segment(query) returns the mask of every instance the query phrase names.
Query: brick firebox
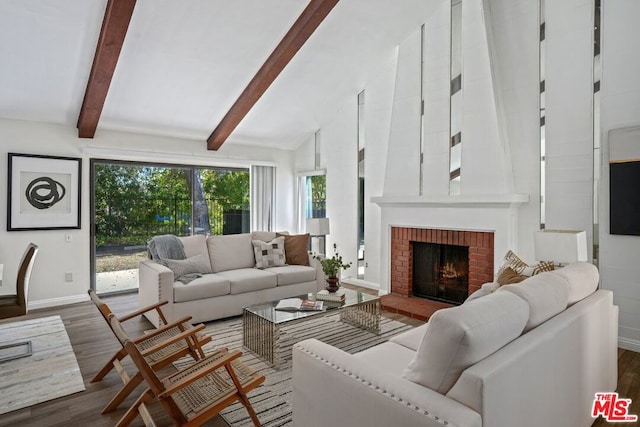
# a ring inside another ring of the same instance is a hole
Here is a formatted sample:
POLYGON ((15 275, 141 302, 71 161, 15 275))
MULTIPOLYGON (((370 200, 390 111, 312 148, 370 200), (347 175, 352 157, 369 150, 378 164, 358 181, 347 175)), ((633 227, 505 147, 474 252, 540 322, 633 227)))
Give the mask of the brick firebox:
POLYGON ((493 281, 494 257, 494 232, 488 232, 398 227, 397 227, 391 227, 391 294, 407 297, 412 296, 413 247, 412 242, 432 243, 465 246, 469 247, 469 280, 468 293, 470 294, 477 290, 484 283, 493 281))

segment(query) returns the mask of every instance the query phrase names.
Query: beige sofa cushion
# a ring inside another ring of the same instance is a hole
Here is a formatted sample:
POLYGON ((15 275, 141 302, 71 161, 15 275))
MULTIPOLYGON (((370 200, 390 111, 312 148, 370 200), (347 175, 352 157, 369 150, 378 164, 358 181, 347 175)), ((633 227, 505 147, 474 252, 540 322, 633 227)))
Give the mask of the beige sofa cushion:
POLYGON ((180 282, 175 282, 173 286, 174 296, 174 303, 197 300, 220 296, 226 295, 230 293, 230 281, 216 274, 206 274, 199 278, 192 280, 189 284, 184 284, 180 282))
POLYGON ((599 280, 599 273, 597 268, 592 264, 584 262, 576 262, 554 271, 559 275, 565 278, 568 283, 568 304, 571 305, 585 298, 595 292, 598 286, 599 280))
POLYGON ((266 231, 252 231, 251 236, 252 240, 259 240, 264 242, 268 242, 272 240, 277 237, 276 232, 266 231))
POLYGON ((354 357, 365 362, 370 366, 375 369, 397 377, 401 376, 404 369, 414 356, 415 352, 399 344, 391 342, 385 342, 360 352, 354 354, 354 357))
POLYGON ((206 236, 202 235, 192 235, 194 236, 179 237, 184 247, 185 254, 187 258, 202 254, 208 259, 209 257, 206 241, 206 236))
POLYGON ((409 330, 405 332, 399 334, 389 339, 389 341, 403 346, 415 352, 417 351, 420 345, 428 327, 429 323, 426 323, 422 325, 409 330))
POLYGON ((217 274, 230 282, 230 294, 237 294, 276 287, 277 283, 277 279, 275 274, 267 271, 253 268, 243 268, 241 269, 229 270, 218 273, 217 274))
POLYGON ((250 232, 242 234, 215 236, 209 236, 207 239, 207 244, 212 271, 216 273, 229 270, 251 268, 255 266, 255 260, 250 232))
POLYGON ((484 284, 481 288, 475 291, 470 295, 468 297, 464 302, 465 303, 491 294, 493 292, 490 290, 485 288, 484 284))
POLYGON ((528 303, 529 307, 529 317, 524 332, 526 332, 532 329, 566 309, 568 302, 568 281, 562 276, 554 272, 545 272, 529 278, 519 284, 502 286, 495 294, 506 292, 513 293, 528 303))
POLYGON ((277 286, 283 286, 307 282, 311 282, 316 280, 316 271, 314 268, 300 265, 285 265, 285 266, 265 268, 265 271, 271 272, 277 276, 277 286))
POLYGON ((524 328, 529 317, 529 308, 527 303, 517 296, 508 292, 497 292, 452 308, 439 310, 430 318, 428 327, 416 354, 403 372, 403 376, 409 380, 444 394, 454 385, 460 375, 464 370, 498 350, 519 336, 524 328))

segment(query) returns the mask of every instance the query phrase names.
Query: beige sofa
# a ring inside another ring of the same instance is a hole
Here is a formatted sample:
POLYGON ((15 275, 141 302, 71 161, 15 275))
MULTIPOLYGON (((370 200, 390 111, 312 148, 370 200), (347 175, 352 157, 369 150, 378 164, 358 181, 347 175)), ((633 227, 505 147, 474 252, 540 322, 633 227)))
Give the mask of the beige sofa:
POLYGON ((605 290, 596 290, 599 279, 597 269, 590 264, 577 263, 555 271, 536 275, 516 285, 507 285, 488 295, 469 300, 460 306, 436 312, 427 324, 395 337, 389 341, 354 355, 349 354, 316 340, 306 340, 295 345, 293 352, 293 424, 308 427, 332 425, 367 426, 442 426, 471 427, 540 426, 586 427, 592 425, 591 406, 596 392, 615 391, 617 381, 617 340, 618 308, 613 305, 612 292, 605 290))
MULTIPOLYGON (((316 292, 325 286, 320 263, 312 257, 308 257, 310 266, 298 265, 287 265, 261 269, 255 268, 256 263, 252 241, 257 240, 268 242, 277 237, 275 232, 255 232, 242 234, 207 237, 200 235, 179 238, 184 246, 184 252, 188 258, 203 254, 210 264, 212 273, 205 274, 187 284, 175 280, 174 272, 167 267, 152 260, 143 260, 139 266, 139 303, 142 307, 165 300, 169 301, 163 308, 169 322, 184 316, 192 316, 193 324, 242 314, 243 308, 257 303, 316 292)), ((158 318, 151 313, 144 315, 158 328, 158 318)))

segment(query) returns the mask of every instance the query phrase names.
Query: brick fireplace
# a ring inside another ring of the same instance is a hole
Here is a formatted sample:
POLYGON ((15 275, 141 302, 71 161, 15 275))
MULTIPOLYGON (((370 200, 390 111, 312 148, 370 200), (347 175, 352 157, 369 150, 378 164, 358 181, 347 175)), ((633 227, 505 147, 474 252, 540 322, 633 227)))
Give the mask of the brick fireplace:
POLYGON ((391 227, 391 264, 390 268, 391 282, 391 293, 403 297, 413 297, 413 250, 415 243, 430 243, 448 245, 468 248, 468 294, 474 293, 484 283, 493 281, 494 257, 494 233, 490 232, 399 227, 391 227))

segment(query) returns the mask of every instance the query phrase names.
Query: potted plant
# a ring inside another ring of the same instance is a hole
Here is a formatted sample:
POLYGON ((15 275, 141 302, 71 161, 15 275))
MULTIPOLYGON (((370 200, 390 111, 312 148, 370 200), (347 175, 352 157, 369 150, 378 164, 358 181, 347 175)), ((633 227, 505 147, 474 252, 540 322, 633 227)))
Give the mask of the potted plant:
POLYGON ((341 269, 345 269, 349 268, 352 264, 351 262, 347 263, 344 263, 342 257, 337 253, 330 258, 323 258, 318 256, 314 256, 314 258, 318 259, 321 265, 323 272, 326 277, 327 287, 326 289, 330 292, 336 292, 339 288, 339 283, 338 274, 341 269))

